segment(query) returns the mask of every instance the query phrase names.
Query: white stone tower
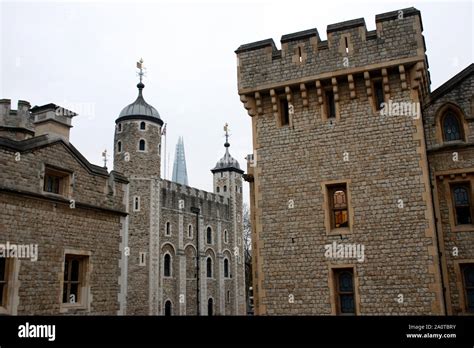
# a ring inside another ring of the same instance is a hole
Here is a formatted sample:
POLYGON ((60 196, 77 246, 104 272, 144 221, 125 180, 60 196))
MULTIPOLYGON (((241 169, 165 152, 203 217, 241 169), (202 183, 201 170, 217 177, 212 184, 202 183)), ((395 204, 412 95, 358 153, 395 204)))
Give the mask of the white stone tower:
POLYGON ((157 110, 145 102, 143 95, 144 85, 142 81, 143 73, 143 59, 136 64, 139 70, 140 81, 137 86, 139 91, 137 99, 123 109, 116 121, 114 144, 114 169, 129 178, 129 228, 127 236, 122 242, 123 253, 129 253, 128 264, 121 267, 128 267, 128 286, 126 314, 133 315, 159 314, 158 298, 159 260, 158 235, 159 225, 159 207, 161 148, 161 128, 163 123, 157 110))
POLYGON ((229 152, 230 145, 228 140, 229 136, 229 129, 226 123, 224 127, 226 140, 225 145, 225 154, 211 171, 213 174, 213 179, 214 193, 222 195, 229 199, 230 211, 230 217, 233 222, 233 228, 231 239, 233 258, 233 273, 236 277, 235 288, 235 303, 236 313, 240 315, 244 315, 246 310, 244 289, 245 287, 245 276, 243 240, 243 231, 242 216, 243 212, 242 185, 242 175, 244 172, 240 167, 238 161, 231 156, 229 152))

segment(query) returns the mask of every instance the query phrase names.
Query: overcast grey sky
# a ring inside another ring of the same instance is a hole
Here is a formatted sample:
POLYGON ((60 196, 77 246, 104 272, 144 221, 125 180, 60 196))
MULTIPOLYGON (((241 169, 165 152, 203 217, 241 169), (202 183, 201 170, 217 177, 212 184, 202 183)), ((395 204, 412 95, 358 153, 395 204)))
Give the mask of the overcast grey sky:
POLYGON ((10 98, 15 109, 18 99, 27 100, 34 106, 53 102, 61 106, 75 105, 72 109, 80 114, 73 119, 71 142, 93 163, 102 164, 101 153, 105 148, 111 153, 113 149, 114 122, 123 107, 134 101, 137 95, 136 61, 143 56, 147 70, 144 93, 146 101, 157 109, 168 126, 167 151, 171 153, 170 168, 178 136, 184 137, 189 182, 191 186, 212 191, 212 175, 209 171, 224 152, 223 125, 228 121, 231 131, 231 154, 246 168, 244 157, 252 152, 251 121, 239 100, 237 91, 235 50, 239 45, 272 37, 278 46, 281 35, 317 27, 322 40, 326 40, 326 25, 364 16, 369 31, 375 29, 375 14, 413 6, 421 10, 433 90, 473 61, 473 1, 324 1, 271 0, 224 1, 123 1, 119 3, 90 1, 84 2, 0 2, 0 98, 10 98))

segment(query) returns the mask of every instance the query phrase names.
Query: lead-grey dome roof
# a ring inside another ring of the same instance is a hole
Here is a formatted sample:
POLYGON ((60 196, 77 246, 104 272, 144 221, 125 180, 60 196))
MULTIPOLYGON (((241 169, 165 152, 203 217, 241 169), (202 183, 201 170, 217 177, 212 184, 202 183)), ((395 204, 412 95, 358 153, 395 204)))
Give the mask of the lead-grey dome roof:
POLYGON ((226 141, 227 142, 223 145, 226 147, 226 151, 223 157, 217 162, 215 167, 210 171, 214 173, 222 171, 235 171, 241 173, 245 171, 241 170, 240 166, 237 160, 230 155, 229 150, 230 144, 226 141))
POLYGON ((152 106, 150 105, 144 100, 142 91, 144 87, 145 87, 143 83, 140 83, 136 86, 139 90, 139 94, 136 100, 132 103, 125 107, 120 113, 118 118, 116 122, 127 119, 144 119, 157 122, 162 125, 163 121, 161 120, 159 112, 152 106))

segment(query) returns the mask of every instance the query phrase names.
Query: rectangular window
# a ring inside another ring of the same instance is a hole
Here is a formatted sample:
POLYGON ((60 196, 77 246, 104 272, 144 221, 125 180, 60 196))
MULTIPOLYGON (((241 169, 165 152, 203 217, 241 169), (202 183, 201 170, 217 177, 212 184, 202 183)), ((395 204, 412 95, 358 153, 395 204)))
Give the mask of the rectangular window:
POLYGON ((8 258, 1 257, 0 260, 0 307, 7 307, 7 295, 9 279, 9 263, 10 263, 8 258))
POLYGON ((473 212, 471 199, 472 193, 470 184, 471 183, 468 182, 464 183, 456 184, 451 186, 451 190, 453 202, 455 222, 456 225, 469 225, 473 223, 473 218, 472 220, 473 212))
POLYGON ((326 90, 325 93, 326 112, 327 118, 336 118, 336 107, 335 103, 334 94, 332 90, 326 90))
POLYGON ((48 167, 45 168, 43 191, 45 192, 68 196, 68 191, 69 179, 70 173, 62 171, 48 167))
POLYGON ((463 284, 465 300, 465 310, 468 312, 474 312, 474 264, 465 264, 461 266, 462 276, 463 280, 463 284))
POLYGON ((345 228, 349 227, 348 205, 347 186, 345 183, 343 184, 332 185, 328 186, 329 206, 330 215, 331 221, 331 229, 340 228, 345 228))
POLYGON ((286 97, 281 97, 280 100, 280 125, 282 126, 289 125, 289 106, 286 97))
POLYGON ((146 266, 146 252, 140 252, 139 257, 139 266, 146 266))
POLYGON ((336 298, 336 313, 339 315, 353 315, 356 313, 355 309, 354 286, 354 277, 352 268, 347 268, 343 269, 337 269, 333 270, 334 280, 334 286, 336 298))
POLYGON ((136 212, 140 211, 140 197, 138 196, 133 196, 133 211, 136 212))
POLYGON ((79 255, 65 254, 64 270, 63 293, 62 304, 84 304, 83 294, 83 290, 85 286, 86 280, 87 264, 88 266, 89 257, 84 255, 79 255))
POLYGON ((384 103, 384 92, 382 82, 381 80, 377 80, 373 82, 374 92, 375 102, 375 106, 377 111, 381 110, 381 104, 384 103))

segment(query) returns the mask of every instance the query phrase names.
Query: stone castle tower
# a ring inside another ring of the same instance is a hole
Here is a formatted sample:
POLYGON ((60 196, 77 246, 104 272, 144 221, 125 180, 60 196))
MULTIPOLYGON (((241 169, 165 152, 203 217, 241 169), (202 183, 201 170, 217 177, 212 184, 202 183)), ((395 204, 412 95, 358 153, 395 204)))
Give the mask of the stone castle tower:
POLYGON ((129 260, 138 260, 138 262, 128 262, 128 284, 127 305, 130 310, 126 314, 157 314, 158 259, 159 254, 157 240, 159 225, 159 203, 161 148, 161 127, 163 123, 157 110, 145 102, 143 95, 144 84, 140 81, 137 86, 139 91, 137 100, 124 108, 117 119, 115 131, 114 168, 129 178, 129 200, 128 241, 124 241, 124 247, 129 247, 129 260))
MULTIPOLYGON (((245 269, 241 265, 245 264, 244 255, 244 247, 242 231, 243 231, 242 217, 243 211, 242 180, 243 170, 241 170, 238 161, 231 156, 229 150, 230 144, 228 140, 229 136, 228 131, 227 123, 224 128, 226 137, 225 148, 225 154, 211 171, 213 175, 214 193, 223 195, 229 200, 231 221, 232 219, 233 223, 232 229, 233 233, 232 239, 237 242, 232 252, 237 260, 234 264, 233 272, 237 280, 235 283, 235 292, 239 294, 237 306, 243 311, 245 306, 243 293, 238 293, 244 289, 238 289, 238 284, 245 284, 245 269)), ((228 239, 228 236, 224 236, 224 239, 228 239)))
POLYGON ((214 175, 214 194, 187 186, 187 181, 177 182, 160 179, 161 128, 163 123, 157 110, 145 102, 143 95, 144 86, 140 77, 139 94, 136 101, 124 108, 116 121, 114 159, 115 169, 129 178, 127 235, 122 242, 123 251, 129 255, 121 266, 126 269, 126 307, 124 315, 230 315, 245 314, 244 276, 242 214, 242 172, 237 161, 230 156, 226 141, 226 154, 212 171, 214 175), (221 191, 216 185, 222 185, 221 191))
POLYGON ((368 31, 362 18, 327 26, 327 40, 321 40, 316 29, 284 35, 279 50, 271 39, 240 46, 236 51, 238 60, 238 93, 252 120, 254 155, 246 177, 250 183, 253 236, 253 259, 255 308, 257 314, 444 314, 439 257, 422 118, 419 109, 428 100, 430 80, 420 12, 412 8, 376 15, 376 30, 368 31), (381 113, 384 104, 417 106, 407 113, 381 113), (358 258, 355 251, 363 248, 366 253, 358 258), (334 244, 342 253, 331 253, 334 244))

